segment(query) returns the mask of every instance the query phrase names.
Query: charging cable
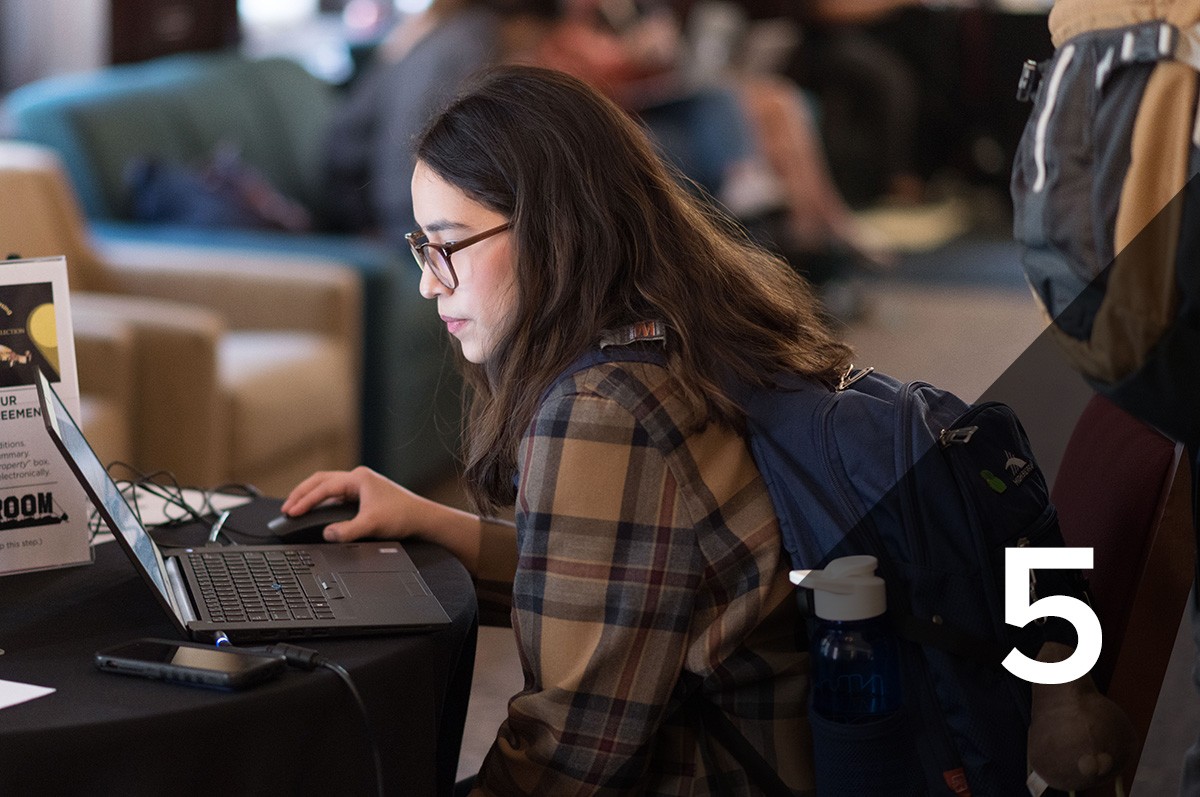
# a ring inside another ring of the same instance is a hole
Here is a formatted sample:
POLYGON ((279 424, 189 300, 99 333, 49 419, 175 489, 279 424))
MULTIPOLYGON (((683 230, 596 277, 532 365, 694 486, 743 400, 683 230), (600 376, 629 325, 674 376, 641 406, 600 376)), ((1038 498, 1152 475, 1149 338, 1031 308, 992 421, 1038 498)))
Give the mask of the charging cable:
MULTIPOLYGON (((320 668, 326 669, 334 673, 343 681, 357 706, 366 734, 370 749, 374 770, 375 790, 379 797, 383 797, 384 793, 382 765, 379 747, 365 704, 348 671, 342 666, 323 657, 318 651, 284 643, 277 643, 261 647, 239 648, 282 656, 289 665, 298 669, 310 671, 320 668)), ((227 638, 223 633, 218 635, 216 643, 217 647, 230 646, 227 638)))

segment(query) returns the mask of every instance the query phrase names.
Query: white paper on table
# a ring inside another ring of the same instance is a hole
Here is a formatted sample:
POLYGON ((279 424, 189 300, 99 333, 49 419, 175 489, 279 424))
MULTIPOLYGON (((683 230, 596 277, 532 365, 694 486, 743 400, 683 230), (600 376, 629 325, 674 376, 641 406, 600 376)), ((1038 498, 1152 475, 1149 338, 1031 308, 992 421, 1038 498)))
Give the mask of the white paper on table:
POLYGON ((48 695, 56 691, 54 688, 38 686, 0 679, 0 709, 5 708, 48 695))
MULTIPOLYGON (((136 508, 144 525, 148 530, 178 519, 186 513, 178 506, 169 506, 165 498, 138 487, 136 491, 136 508)), ((190 506, 199 510, 203 507, 218 512, 234 508, 250 502, 252 498, 244 495, 224 493, 209 493, 193 488, 182 488, 180 498, 190 506), (207 497, 208 505, 204 504, 207 497)), ((112 534, 106 530, 97 534, 92 541, 93 545, 113 541, 112 534)))
MULTIPOLYGON (((178 507, 168 505, 165 499, 138 488, 137 497, 137 504, 143 523, 148 529, 180 518, 185 513, 178 507)), ((205 506, 206 496, 208 502, 207 506, 218 513, 248 503, 252 500, 249 496, 221 493, 208 493, 192 488, 182 488, 180 497, 190 506, 198 509, 205 506)))

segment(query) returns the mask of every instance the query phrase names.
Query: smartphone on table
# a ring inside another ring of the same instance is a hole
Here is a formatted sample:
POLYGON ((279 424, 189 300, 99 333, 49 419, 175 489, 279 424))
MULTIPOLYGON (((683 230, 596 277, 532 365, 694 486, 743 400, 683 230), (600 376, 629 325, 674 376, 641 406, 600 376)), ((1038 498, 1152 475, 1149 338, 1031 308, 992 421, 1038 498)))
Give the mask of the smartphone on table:
POLYGON ((199 686, 229 690, 243 689, 279 676, 287 666, 283 656, 268 653, 216 647, 194 643, 146 638, 98 652, 94 658, 95 665, 102 671, 199 686))

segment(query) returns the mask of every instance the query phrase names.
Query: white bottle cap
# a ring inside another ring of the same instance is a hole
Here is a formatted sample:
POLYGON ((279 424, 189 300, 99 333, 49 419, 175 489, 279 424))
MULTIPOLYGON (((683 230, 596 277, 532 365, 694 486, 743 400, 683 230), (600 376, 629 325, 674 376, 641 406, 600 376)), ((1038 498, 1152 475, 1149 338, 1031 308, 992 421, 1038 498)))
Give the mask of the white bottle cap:
POLYGON ((877 558, 866 555, 855 555, 836 559, 830 562, 824 570, 793 570, 790 575, 791 580, 803 588, 813 589, 815 594, 815 612, 819 618, 837 621, 849 621, 873 618, 883 615, 886 611, 886 587, 882 578, 874 575, 877 565, 877 558))

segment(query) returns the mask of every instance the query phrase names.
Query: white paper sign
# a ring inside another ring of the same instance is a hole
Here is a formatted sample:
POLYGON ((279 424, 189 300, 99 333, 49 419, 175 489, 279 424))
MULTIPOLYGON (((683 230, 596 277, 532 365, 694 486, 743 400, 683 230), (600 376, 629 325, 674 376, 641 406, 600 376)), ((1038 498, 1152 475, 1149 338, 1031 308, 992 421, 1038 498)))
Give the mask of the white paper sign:
POLYGON ((42 420, 35 387, 37 368, 45 372, 71 413, 79 414, 79 394, 65 259, 58 257, 15 261, 0 261, 0 575, 92 562, 88 525, 89 501, 47 433, 42 420))

